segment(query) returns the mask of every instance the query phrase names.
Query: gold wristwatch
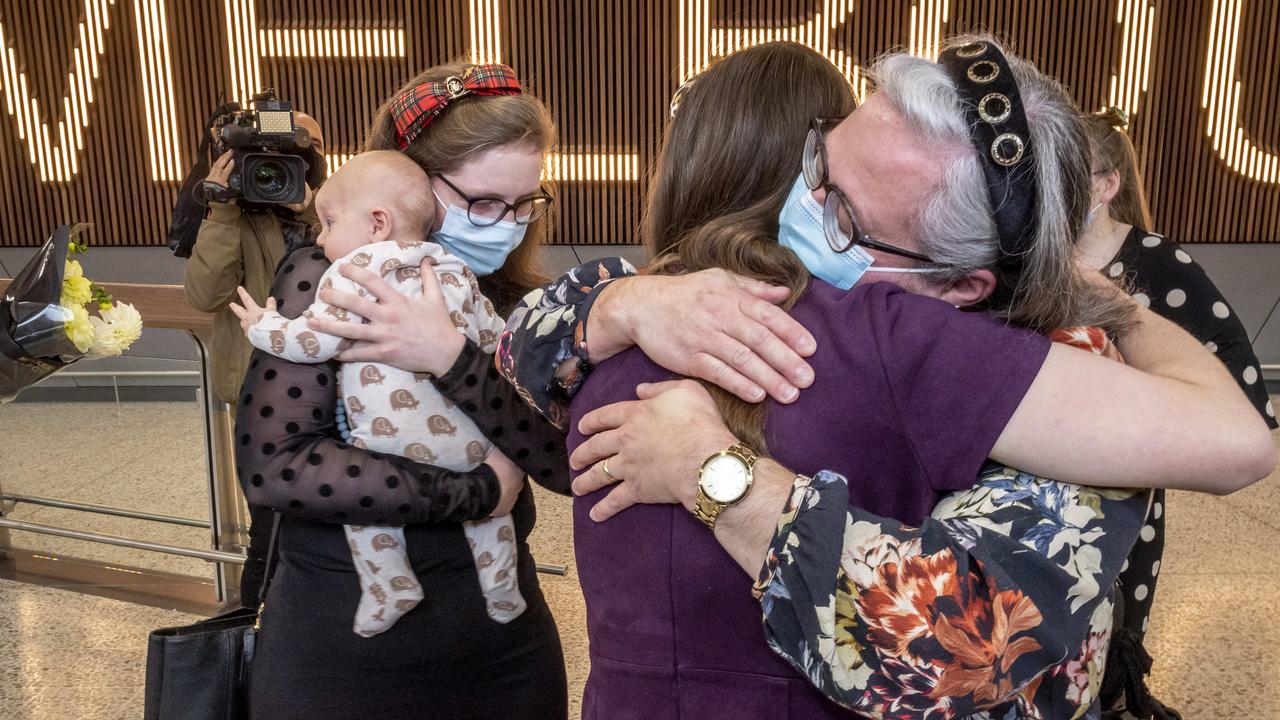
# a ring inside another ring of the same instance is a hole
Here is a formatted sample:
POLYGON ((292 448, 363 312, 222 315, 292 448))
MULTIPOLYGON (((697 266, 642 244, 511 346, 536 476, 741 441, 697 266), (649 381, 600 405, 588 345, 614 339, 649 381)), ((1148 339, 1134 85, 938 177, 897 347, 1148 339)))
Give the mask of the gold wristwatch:
POLYGON ((698 488, 694 512, 697 517, 713 530, 718 517, 726 508, 739 502, 746 496, 752 485, 754 468, 758 458, 754 452, 744 444, 738 443, 723 451, 710 456, 701 466, 698 477, 698 488))

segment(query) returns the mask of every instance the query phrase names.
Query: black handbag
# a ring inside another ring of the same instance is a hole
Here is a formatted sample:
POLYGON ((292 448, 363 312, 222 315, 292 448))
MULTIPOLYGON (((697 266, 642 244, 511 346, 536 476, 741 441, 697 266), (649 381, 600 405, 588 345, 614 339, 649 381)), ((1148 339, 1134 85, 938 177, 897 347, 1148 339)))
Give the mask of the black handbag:
POLYGON ((280 516, 277 512, 273 520, 265 579, 260 590, 258 608, 241 608, 186 626, 158 629, 150 633, 148 641, 144 710, 144 720, 248 720, 251 673, 260 618, 275 565, 280 516))

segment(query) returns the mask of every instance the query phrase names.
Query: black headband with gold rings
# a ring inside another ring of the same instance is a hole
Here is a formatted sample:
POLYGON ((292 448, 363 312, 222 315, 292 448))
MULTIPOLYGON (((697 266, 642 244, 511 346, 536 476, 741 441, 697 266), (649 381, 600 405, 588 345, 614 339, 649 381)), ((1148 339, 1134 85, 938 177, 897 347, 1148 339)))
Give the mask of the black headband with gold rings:
POLYGON ((998 48, 988 42, 979 41, 946 50, 938 59, 951 76, 965 111, 972 142, 981 162, 990 198, 1002 256, 1001 266, 1009 282, 1015 282, 1021 256, 1025 255, 1036 235, 1036 178, 1033 148, 1018 86, 1005 58, 998 48))

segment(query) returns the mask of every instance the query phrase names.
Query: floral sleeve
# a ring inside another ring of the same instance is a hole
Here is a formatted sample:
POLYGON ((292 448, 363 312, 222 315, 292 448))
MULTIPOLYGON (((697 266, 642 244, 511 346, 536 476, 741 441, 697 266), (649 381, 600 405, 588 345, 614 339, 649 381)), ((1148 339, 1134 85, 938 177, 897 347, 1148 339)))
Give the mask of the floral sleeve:
POLYGON ((637 274, 635 268, 624 259, 615 257, 591 261, 569 271, 548 285, 530 292, 510 314, 497 349, 497 362, 500 372, 519 390, 522 397, 562 429, 567 427, 569 402, 591 369, 588 359, 586 321, 595 300, 604 286, 616 278, 637 274))
POLYGON ((1008 468, 990 467, 973 488, 947 496, 918 529, 849 506, 846 479, 830 472, 797 480, 756 585, 769 644, 833 700, 877 718, 1072 718, 1081 716, 1092 706, 1100 682, 1111 618, 1110 590, 1141 528, 1150 491, 1102 490, 1042 479, 1008 468))

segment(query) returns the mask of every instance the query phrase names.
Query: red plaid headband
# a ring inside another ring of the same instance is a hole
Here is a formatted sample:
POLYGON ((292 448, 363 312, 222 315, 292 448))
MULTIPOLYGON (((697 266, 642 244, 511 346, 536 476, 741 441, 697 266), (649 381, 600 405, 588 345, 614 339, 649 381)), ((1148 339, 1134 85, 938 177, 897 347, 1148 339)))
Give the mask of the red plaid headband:
POLYGON ((458 99, 471 95, 482 96, 518 95, 523 92, 513 68, 500 64, 471 65, 461 77, 451 76, 443 80, 426 82, 412 87, 396 98, 391 107, 396 126, 399 149, 404 150, 423 131, 428 124, 458 99))

